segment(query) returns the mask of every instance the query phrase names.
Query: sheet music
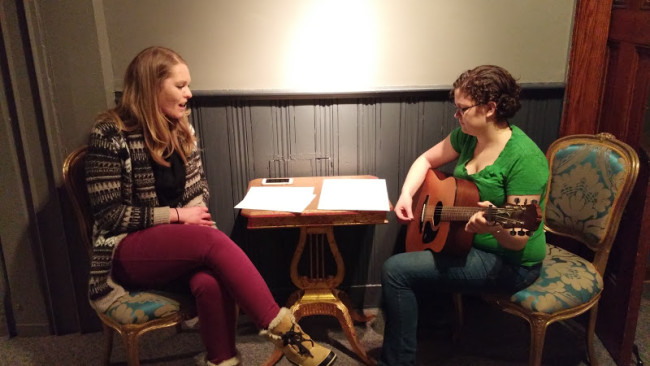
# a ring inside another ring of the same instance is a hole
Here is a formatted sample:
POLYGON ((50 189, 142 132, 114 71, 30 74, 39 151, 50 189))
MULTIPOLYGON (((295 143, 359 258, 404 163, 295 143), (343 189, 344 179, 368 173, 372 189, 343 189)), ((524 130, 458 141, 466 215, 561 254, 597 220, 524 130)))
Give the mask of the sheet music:
POLYGON ((371 211, 390 211, 390 206, 385 179, 324 179, 318 205, 318 209, 323 210, 348 210, 371 211))
POLYGON ((314 187, 268 187, 251 187, 242 201, 235 206, 235 208, 244 209, 250 209, 293 212, 300 213, 309 205, 316 195, 313 193, 314 187))

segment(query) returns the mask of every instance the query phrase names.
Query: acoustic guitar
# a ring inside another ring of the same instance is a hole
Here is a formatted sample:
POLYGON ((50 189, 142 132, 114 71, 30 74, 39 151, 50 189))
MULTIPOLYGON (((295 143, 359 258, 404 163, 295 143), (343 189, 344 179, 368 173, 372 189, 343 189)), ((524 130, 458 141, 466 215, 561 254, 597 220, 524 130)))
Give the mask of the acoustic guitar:
POLYGON ((537 202, 511 205, 510 203, 504 207, 478 207, 479 195, 476 185, 469 181, 452 177, 447 177, 441 172, 434 170, 429 170, 422 185, 413 197, 413 212, 415 219, 408 224, 406 238, 406 252, 429 249, 435 252, 443 252, 455 255, 466 255, 471 247, 474 234, 464 231, 466 223, 473 214, 481 210, 485 212, 485 217, 488 222, 500 225, 504 228, 510 228, 510 235, 531 235, 539 226, 541 222, 541 210, 537 202))

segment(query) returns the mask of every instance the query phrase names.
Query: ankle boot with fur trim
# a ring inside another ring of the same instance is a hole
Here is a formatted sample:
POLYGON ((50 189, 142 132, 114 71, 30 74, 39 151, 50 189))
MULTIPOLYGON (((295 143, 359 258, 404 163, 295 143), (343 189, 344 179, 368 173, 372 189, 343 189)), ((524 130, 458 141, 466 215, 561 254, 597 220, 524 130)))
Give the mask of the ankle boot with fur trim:
POLYGON ((336 354, 331 350, 320 345, 312 340, 310 336, 303 332, 300 326, 297 324, 293 315, 288 309, 283 307, 275 318, 269 325, 268 329, 260 331, 260 334, 269 337, 277 347, 281 349, 288 360, 296 365, 305 366, 328 366, 333 364, 336 358, 336 354))

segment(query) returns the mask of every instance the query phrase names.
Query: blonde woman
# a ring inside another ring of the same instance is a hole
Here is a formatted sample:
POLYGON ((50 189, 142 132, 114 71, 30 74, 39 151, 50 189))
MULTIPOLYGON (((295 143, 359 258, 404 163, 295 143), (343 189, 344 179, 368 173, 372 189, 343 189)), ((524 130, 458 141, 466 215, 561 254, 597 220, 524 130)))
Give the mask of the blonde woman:
POLYGON ((200 327, 199 331, 207 352, 205 364, 227 366, 241 364, 235 343, 236 305, 240 306, 264 334, 269 337, 292 363, 309 366, 327 366, 334 362, 336 355, 330 350, 314 342, 304 333, 286 308, 280 308, 274 300, 264 280, 244 252, 222 232, 215 227, 207 206, 209 194, 194 133, 189 124, 187 103, 192 96, 190 89, 191 78, 187 63, 174 51, 161 47, 151 47, 140 52, 127 67, 122 98, 116 107, 100 115, 91 132, 86 160, 86 178, 94 219, 93 241, 94 245, 89 294, 91 305, 103 312, 128 288, 163 288, 171 284, 182 283, 190 290, 196 301, 200 327))

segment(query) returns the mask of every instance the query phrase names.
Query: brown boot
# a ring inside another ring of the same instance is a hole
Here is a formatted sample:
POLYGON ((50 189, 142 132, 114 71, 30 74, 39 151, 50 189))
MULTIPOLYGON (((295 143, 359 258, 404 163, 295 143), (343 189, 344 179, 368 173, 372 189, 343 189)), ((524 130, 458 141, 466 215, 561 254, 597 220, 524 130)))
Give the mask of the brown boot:
POLYGON ((293 315, 288 309, 283 307, 275 318, 269 325, 268 329, 260 331, 260 334, 269 337, 277 347, 281 349, 288 360, 296 365, 305 366, 328 366, 333 364, 336 358, 336 354, 331 350, 320 345, 312 340, 310 336, 303 332, 300 326, 296 323, 293 315))

